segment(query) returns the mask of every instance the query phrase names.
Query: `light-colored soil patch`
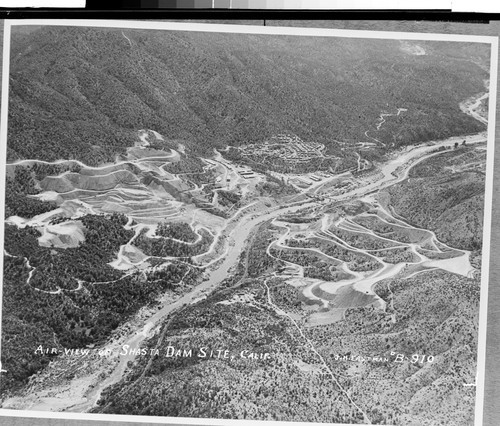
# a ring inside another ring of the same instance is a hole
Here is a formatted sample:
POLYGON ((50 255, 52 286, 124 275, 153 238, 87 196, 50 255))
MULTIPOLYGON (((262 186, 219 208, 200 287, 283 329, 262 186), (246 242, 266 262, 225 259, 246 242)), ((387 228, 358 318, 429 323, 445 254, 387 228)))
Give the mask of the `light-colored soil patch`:
POLYGON ((105 175, 97 176, 88 176, 77 173, 67 173, 57 177, 51 176, 46 177, 40 182, 40 186, 47 191, 54 191, 60 193, 68 192, 74 189, 78 189, 98 191, 108 190, 114 188, 119 184, 127 183, 130 184, 139 184, 137 177, 132 173, 126 170, 117 170, 105 175))
POLYGON ((136 247, 132 245, 129 245, 124 247, 122 251, 123 255, 127 257, 132 263, 139 263, 145 260, 147 257, 141 250, 136 247))
POLYGON ((125 206, 125 205, 113 202, 105 202, 101 208, 101 212, 102 211, 106 213, 119 213, 126 214, 130 212, 132 208, 125 206))
POLYGON ((51 202, 62 203, 63 201, 62 199, 57 192, 53 191, 47 191, 39 194, 33 195, 29 197, 40 199, 39 200, 47 202, 51 202))
POLYGON ((53 225, 47 225, 39 231, 43 233, 38 239, 40 246, 47 247, 70 248, 78 247, 85 239, 84 234, 84 227, 81 221, 71 221, 53 225))
POLYGON ((342 320, 346 309, 339 309, 336 308, 328 310, 327 312, 315 312, 310 315, 306 322, 306 327, 312 327, 326 325, 334 323, 342 320))
POLYGON ((301 277, 299 278, 292 278, 287 280, 286 283, 296 288, 305 287, 309 287, 313 285, 316 285, 323 282, 322 280, 311 278, 305 278, 301 277))
POLYGON ((120 163, 122 164, 110 165, 99 168, 82 168, 78 173, 78 174, 87 176, 98 177, 106 175, 120 170, 131 171, 132 169, 130 165, 124 163, 120 163))
POLYGON ((129 245, 122 245, 116 259, 108 264, 115 269, 122 270, 128 270, 134 268, 144 269, 149 267, 149 263, 145 261, 149 258, 141 250, 136 247, 132 245, 128 244, 129 245))
POLYGON ((318 365, 314 365, 306 363, 301 360, 297 360, 292 363, 299 369, 299 370, 306 373, 316 374, 320 374, 324 371, 323 370, 322 366, 318 365))

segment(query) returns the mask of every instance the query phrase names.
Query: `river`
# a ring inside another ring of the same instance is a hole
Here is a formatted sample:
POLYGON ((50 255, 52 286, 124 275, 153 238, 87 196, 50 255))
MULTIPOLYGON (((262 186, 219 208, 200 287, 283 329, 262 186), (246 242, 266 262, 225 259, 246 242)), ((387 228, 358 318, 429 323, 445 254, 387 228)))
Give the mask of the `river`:
MULTIPOLYGON (((328 202, 313 201, 306 203, 298 203, 289 207, 272 209, 257 216, 254 212, 243 214, 229 235, 227 243, 231 249, 226 251, 226 256, 214 267, 207 271, 207 279, 188 293, 171 303, 165 305, 148 320, 144 327, 147 331, 152 329, 171 313, 184 305, 196 302, 202 297, 217 288, 223 280, 230 276, 231 271, 237 264, 240 256, 246 246, 246 242, 252 231, 265 221, 309 207, 328 202)), ((469 137, 454 137, 429 146, 421 146, 405 152, 387 163, 383 168, 383 178, 369 185, 355 189, 350 192, 334 197, 335 201, 356 197, 360 197, 374 190, 383 188, 406 179, 409 170, 415 165, 427 158, 439 154, 432 151, 441 146, 453 146, 457 141, 466 139, 468 143, 477 143, 485 140, 484 134, 480 134, 469 137), (398 170, 402 171, 400 175, 396 177, 394 173, 398 170), (403 167, 410 162, 411 166, 403 167)), ((127 363, 134 357, 122 356, 119 364, 113 373, 92 392, 93 396, 88 402, 72 407, 69 411, 81 412, 91 407, 99 397, 101 391, 106 387, 122 379, 127 363)), ((375 282, 393 275, 401 269, 392 265, 370 280, 364 280, 359 291, 365 291, 371 288, 375 282)), ((148 336, 147 332, 133 333, 125 343, 133 347, 138 347, 148 336)))
MULTIPOLYGON (((313 206, 324 205, 333 201, 341 201, 361 197, 371 192, 390 186, 407 178, 409 169, 419 162, 431 156, 440 154, 435 152, 436 148, 443 146, 448 147, 464 140, 469 144, 483 142, 487 139, 484 132, 476 135, 464 137, 456 137, 404 150, 396 155, 381 167, 382 177, 371 183, 340 195, 333 196, 321 201, 299 202, 291 203, 285 207, 269 208, 258 213, 242 211, 240 215, 232 221, 231 231, 224 237, 224 232, 216 238, 225 238, 226 254, 214 265, 207 269, 205 280, 189 292, 172 302, 164 304, 160 309, 147 319, 140 331, 136 330, 129 334, 124 340, 120 340, 120 346, 128 345, 132 348, 138 348, 162 322, 168 315, 186 305, 197 302, 202 297, 216 289, 219 284, 231 274, 231 269, 236 266, 241 254, 246 246, 246 242, 252 231, 264 222, 284 214, 293 213, 301 209, 313 206)), ((129 354, 125 356, 119 356, 119 360, 108 377, 89 389, 84 397, 80 396, 58 401, 58 407, 61 411, 84 412, 93 407, 99 398, 102 390, 122 379, 129 361, 133 361, 134 356, 129 354)), ((53 410, 54 398, 41 397, 37 399, 36 410, 53 410)), ((22 408, 22 398, 13 398, 4 402, 3 407, 22 408)), ((487 96, 482 96, 474 105, 474 109, 478 108, 481 102, 487 96)), ((469 111, 473 116, 473 109, 469 111)), ((37 160, 23 160, 27 162, 37 160)))

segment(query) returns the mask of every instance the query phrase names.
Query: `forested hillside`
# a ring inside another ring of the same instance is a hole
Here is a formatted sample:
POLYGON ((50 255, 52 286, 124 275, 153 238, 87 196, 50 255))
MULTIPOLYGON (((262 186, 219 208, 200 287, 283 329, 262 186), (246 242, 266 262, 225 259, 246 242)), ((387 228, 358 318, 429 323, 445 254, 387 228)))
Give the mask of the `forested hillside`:
POLYGON ((474 381, 486 155, 484 119, 475 110, 488 85, 488 44, 396 40, 46 26, 13 29, 9 80, 8 163, 6 175, 2 329, 2 374, 0 401, 22 393, 32 401, 7 406, 117 414, 353 423, 428 424, 472 418, 474 391, 462 385, 474 381), (93 375, 83 385, 62 360, 62 349, 117 349, 124 341, 142 351, 124 359, 121 354, 99 365, 87 364, 93 375), (456 142, 431 143, 407 150, 405 146, 460 135, 456 142), (431 357, 433 361, 410 362, 413 355, 431 357), (165 356, 171 347, 187 352, 183 355, 165 356), (56 351, 37 355, 39 344, 56 351), (57 381, 51 389, 44 377, 57 381), (447 412, 456 405, 456 418, 447 412), (62 389, 76 389, 67 397, 62 389), (347 360, 356 355, 371 359, 347 360))
POLYGON ((235 299, 232 290, 215 294, 205 301, 185 308, 163 326, 163 341, 158 333, 146 343, 147 350, 159 350, 159 356, 137 358, 126 378, 103 391, 93 413, 224 418, 256 420, 333 422, 366 424, 360 412, 350 404, 339 387, 355 389, 351 394, 358 407, 363 407, 373 424, 452 424, 471 423, 474 393, 462 385, 473 379, 475 370, 476 326, 469 320, 476 317, 479 295, 477 281, 438 271, 428 275, 419 275, 406 280, 386 280, 377 285, 377 293, 393 305, 386 312, 369 307, 348 310, 344 321, 321 327, 304 328, 300 319, 293 323, 284 312, 297 318, 306 315, 297 301, 297 290, 278 279, 268 281, 269 293, 261 282, 254 280, 236 290, 241 299, 235 299), (411 354, 431 355, 433 362, 417 363, 409 361, 411 354), (181 351, 192 351, 191 356, 165 356, 169 346, 181 351), (267 358, 245 358, 241 353, 268 354, 267 358), (359 362, 341 360, 361 356, 375 360, 359 362), (407 354, 407 361, 394 361, 397 353, 407 354), (219 349, 231 353, 227 359, 216 355, 219 349))
POLYGON ((389 188, 390 202, 396 212, 407 219, 413 225, 433 230, 440 240, 454 247, 470 250, 480 250, 482 246, 482 238, 484 207, 484 163, 485 151, 466 146, 462 146, 452 151, 444 153, 430 158, 417 165, 410 171, 408 180, 389 188))
POLYGON ((47 365, 51 357, 37 355, 35 349, 40 345, 58 348, 83 348, 87 345, 104 341, 116 327, 142 307, 154 301, 158 295, 178 287, 192 285, 199 275, 197 271, 183 264, 173 263, 167 267, 145 276, 138 274, 124 274, 106 264, 115 257, 120 245, 126 243, 133 233, 124 229, 125 217, 120 215, 102 216, 91 215, 81 218, 85 229, 85 241, 75 248, 41 247, 37 240, 41 233, 30 227, 22 229, 6 224, 5 242, 2 321, 2 364, 9 371, 2 375, 0 394, 15 390, 25 383, 29 376, 47 365))
POLYGON ((138 129, 150 128, 199 152, 211 153, 213 147, 261 142, 280 132, 292 132, 306 141, 312 140, 323 143, 336 152, 341 148, 335 141, 351 143, 366 140, 365 131, 375 130, 380 114, 404 107, 407 111, 385 125, 375 136, 389 146, 478 132, 484 126, 460 111, 459 102, 482 91, 487 74, 476 63, 488 61, 487 46, 458 43, 419 42, 426 55, 414 55, 412 46, 396 40, 375 40, 319 37, 278 36, 114 29, 45 27, 29 33, 20 32, 12 34, 8 160, 36 157, 47 160, 76 157, 91 165, 112 160, 132 144, 138 129))

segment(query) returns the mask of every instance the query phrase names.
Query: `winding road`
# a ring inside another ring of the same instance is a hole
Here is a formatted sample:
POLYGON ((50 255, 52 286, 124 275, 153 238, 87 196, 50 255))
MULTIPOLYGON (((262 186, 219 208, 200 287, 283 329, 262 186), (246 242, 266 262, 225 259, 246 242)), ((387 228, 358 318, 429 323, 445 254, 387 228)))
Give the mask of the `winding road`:
MULTIPOLYGON (((239 210, 228 223, 229 227, 214 237, 213 247, 223 247, 222 254, 205 265, 206 273, 205 281, 174 301, 166 303, 156 312, 144 321, 141 333, 136 328, 119 341, 108 343, 105 348, 114 351, 123 346, 138 347, 155 331, 159 329, 167 317, 184 306, 196 302, 205 295, 215 290, 223 280, 230 276, 238 263, 241 254, 247 246, 248 238, 264 221, 271 221, 283 215, 297 212, 308 207, 323 207, 333 202, 357 199, 406 179, 411 168, 420 162, 439 153, 434 151, 440 147, 451 147, 457 142, 466 139, 468 144, 479 143, 486 141, 485 133, 467 137, 456 137, 426 145, 412 148, 398 153, 381 167, 381 175, 371 183, 353 189, 343 194, 327 195, 322 199, 316 199, 294 202, 287 205, 268 208, 259 207, 257 214, 254 210, 245 211, 248 206, 239 210)), ((133 361, 133 356, 121 357, 107 378, 94 384, 84 397, 67 398, 61 411, 83 412, 93 408, 103 389, 123 378, 129 361, 133 361)), ((376 274, 356 282, 357 290, 371 293, 373 285, 381 279, 394 275, 402 267, 386 264, 376 274)), ((35 160, 23 160, 13 164, 23 164, 37 162, 48 164, 61 164, 72 162, 86 168, 91 168, 80 162, 73 160, 62 160, 55 162, 47 162, 35 160)), ((319 188, 338 177, 332 177, 312 185, 307 192, 313 195, 319 188)), ((37 406, 39 410, 51 410, 52 399, 47 398, 45 404, 43 398, 39 398, 37 406)), ((143 162, 149 159, 143 158, 135 161, 128 161, 92 168, 98 170, 122 164, 143 162)), ((22 404, 18 399, 4 402, 3 407, 7 408, 11 403, 18 409, 17 403, 22 404)), ((474 116, 474 111, 487 96, 482 96, 469 111, 474 116)), ((349 396, 351 403, 367 417, 349 396)), ((384 123, 380 121, 378 128, 384 123)))

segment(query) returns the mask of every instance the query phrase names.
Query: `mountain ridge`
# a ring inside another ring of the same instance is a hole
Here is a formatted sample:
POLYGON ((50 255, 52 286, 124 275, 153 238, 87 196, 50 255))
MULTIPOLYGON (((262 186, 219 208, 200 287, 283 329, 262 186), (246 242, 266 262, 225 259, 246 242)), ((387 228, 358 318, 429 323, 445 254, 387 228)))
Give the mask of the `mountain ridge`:
POLYGON ((54 28, 47 27, 28 34, 13 34, 9 120, 9 160, 27 158, 37 152, 48 160, 68 158, 75 146, 79 147, 78 158, 93 165, 112 160, 132 144, 137 130, 141 128, 156 129, 168 139, 183 139, 193 152, 207 155, 213 148, 262 142, 278 133, 291 132, 306 140, 315 140, 341 152, 334 140, 351 142, 367 140, 364 131, 374 131, 379 113, 406 107, 409 112, 386 124, 376 137, 386 144, 403 145, 481 131, 485 127, 461 112, 458 103, 484 89, 485 71, 477 72, 477 64, 460 59, 459 54, 472 48, 462 43, 453 44, 447 56, 430 42, 424 42, 429 54, 425 57, 412 55, 394 45, 398 40, 367 40, 306 37, 206 33, 120 29, 54 28), (459 80, 460 86, 448 83, 459 80))

